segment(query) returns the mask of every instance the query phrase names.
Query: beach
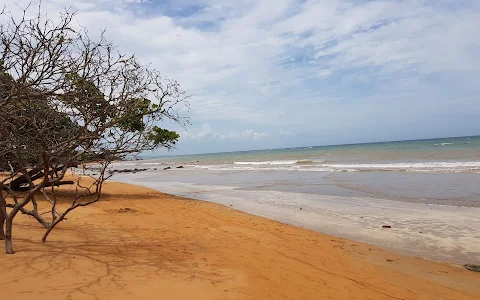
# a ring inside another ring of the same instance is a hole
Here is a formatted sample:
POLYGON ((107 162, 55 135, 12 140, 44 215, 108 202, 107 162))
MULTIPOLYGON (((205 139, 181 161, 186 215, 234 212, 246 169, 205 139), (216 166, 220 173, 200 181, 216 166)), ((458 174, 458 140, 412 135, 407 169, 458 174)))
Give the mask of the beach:
MULTIPOLYGON (((0 263, 3 269, 1 280, 3 284, 2 299, 160 299, 480 299, 479 273, 470 272, 461 266, 408 256, 367 244, 331 236, 281 223, 270 219, 241 212, 229 206, 167 195, 148 188, 108 181, 105 185, 104 196, 99 203, 72 212, 67 221, 59 225, 53 232, 46 244, 40 242, 42 228, 36 221, 21 214, 16 220, 14 231, 14 245, 17 252, 13 255, 0 254, 0 263)), ((73 187, 64 186, 66 196, 73 187)))
POLYGON ((131 170, 127 172, 114 173, 113 180, 144 186, 174 195, 217 203, 252 214, 335 236, 375 245, 408 255, 459 264, 480 264, 480 188, 480 137, 461 137, 440 139, 330 146, 304 147, 152 158, 135 161, 126 161, 115 163, 110 170, 131 170))
MULTIPOLYGON (((130 175, 131 182, 154 188, 172 194, 210 201, 228 206, 242 211, 319 232, 376 245, 409 255, 459 264, 480 263, 480 208, 440 206, 410 203, 364 197, 347 197, 316 195, 273 191, 260 191, 243 190, 230 187, 210 185, 206 186, 181 183, 154 183, 140 180, 149 173, 146 172, 142 175, 130 175), (382 228, 388 225, 392 228, 382 228)), ((128 180, 126 175, 123 180, 128 180)))
POLYGON ((480 111, 478 75, 480 68, 480 1, 296 0, 218 1, 23 1, 5 0, 0 7, 0 226, 0 300, 364 300, 480 300, 480 111))

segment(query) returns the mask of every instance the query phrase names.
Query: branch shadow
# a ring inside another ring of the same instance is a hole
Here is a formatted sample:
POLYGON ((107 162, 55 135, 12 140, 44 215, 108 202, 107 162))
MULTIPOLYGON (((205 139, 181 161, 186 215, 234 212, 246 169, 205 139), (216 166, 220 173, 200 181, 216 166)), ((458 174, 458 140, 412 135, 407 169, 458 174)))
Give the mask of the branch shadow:
MULTIPOLYGON (((4 284, 9 285, 14 283, 23 284, 29 278, 46 278, 45 290, 39 293, 48 294, 52 293, 61 295, 63 299, 72 299, 80 297, 98 300, 102 295, 121 292, 133 280, 143 281, 148 280, 159 280, 174 276, 179 276, 188 280, 203 280, 213 282, 235 279, 232 276, 213 269, 204 264, 199 264, 198 255, 205 252, 209 248, 197 244, 186 238, 166 238, 146 239, 132 235, 127 237, 121 236, 121 232, 106 231, 98 228, 93 228, 89 225, 80 229, 66 228, 61 229, 62 240, 57 238, 45 244, 29 239, 16 238, 19 251, 14 255, 11 264, 5 264, 5 273, 22 275, 8 277, 4 284), (62 238, 68 235, 76 236, 74 241, 62 238), (67 276, 71 277, 67 280, 62 280, 67 276)), ((23 230, 36 230, 35 226, 21 224, 23 230)))

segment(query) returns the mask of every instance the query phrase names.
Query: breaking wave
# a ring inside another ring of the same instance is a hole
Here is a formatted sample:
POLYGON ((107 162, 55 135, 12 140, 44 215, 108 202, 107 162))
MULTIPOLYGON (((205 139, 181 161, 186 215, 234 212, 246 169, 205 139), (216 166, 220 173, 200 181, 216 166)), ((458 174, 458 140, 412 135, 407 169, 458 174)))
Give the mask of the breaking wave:
POLYGON ((321 163, 325 161, 317 160, 278 160, 276 161, 243 161, 235 162, 232 164, 237 165, 286 165, 305 164, 312 164, 321 163))
POLYGON ((467 172, 480 173, 480 161, 460 162, 431 162, 409 163, 353 164, 344 164, 324 163, 323 161, 307 160, 286 160, 282 161, 243 162, 235 162, 234 164, 206 165, 187 165, 190 167, 213 170, 236 171, 253 171, 257 170, 272 171, 292 171, 327 172, 351 172, 374 171, 418 172, 467 172))

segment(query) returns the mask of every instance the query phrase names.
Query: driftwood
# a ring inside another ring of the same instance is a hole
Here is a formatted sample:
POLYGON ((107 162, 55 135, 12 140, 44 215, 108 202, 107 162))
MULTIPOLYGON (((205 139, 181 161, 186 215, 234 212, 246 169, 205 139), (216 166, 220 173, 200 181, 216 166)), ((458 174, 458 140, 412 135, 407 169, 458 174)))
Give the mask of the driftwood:
MULTIPOLYGON (((29 176, 32 182, 43 177, 44 173, 43 168, 37 167, 27 172, 28 175, 23 175, 18 177, 13 180, 8 184, 11 190, 16 191, 28 191, 30 188, 26 186, 29 182, 29 176)), ((57 186, 67 184, 73 184, 73 181, 61 181, 63 182, 47 183, 46 187, 53 186, 51 185, 57 186)), ((59 166, 49 171, 49 174, 62 170, 66 166, 59 166)), ((76 167, 75 165, 71 167, 76 167)))
MULTIPOLYGON (((74 183, 74 181, 59 181, 61 182, 48 183, 43 186, 46 187, 57 186, 64 185, 73 185, 74 183)), ((14 190, 17 191, 29 191, 30 189, 30 187, 28 186, 21 186, 14 190)))
MULTIPOLYGON (((9 183, 9 187, 14 191, 18 191, 21 185, 26 184, 29 182, 28 177, 25 175, 19 176, 21 177, 16 178, 9 183)), ((44 175, 43 173, 42 168, 35 168, 27 172, 28 175, 32 181, 33 181, 40 178, 44 175)))

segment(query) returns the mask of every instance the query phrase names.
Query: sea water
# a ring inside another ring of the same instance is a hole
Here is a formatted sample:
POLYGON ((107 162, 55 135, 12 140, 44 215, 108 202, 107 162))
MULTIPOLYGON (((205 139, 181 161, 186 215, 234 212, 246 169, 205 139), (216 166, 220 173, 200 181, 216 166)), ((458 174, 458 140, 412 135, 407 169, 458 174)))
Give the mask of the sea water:
MULTIPOLYGON (((346 145, 322 146, 218 153, 152 158, 115 164, 115 168, 149 168, 151 172, 156 167, 155 176, 148 180, 159 182, 177 182, 201 185, 212 185, 233 186, 240 189, 249 190, 276 191, 342 196, 358 196, 389 199, 399 201, 456 206, 480 207, 480 136, 392 142, 346 145), (175 168, 182 165, 182 169, 175 168)), ((144 177, 149 177, 151 173, 146 173, 144 177)))

